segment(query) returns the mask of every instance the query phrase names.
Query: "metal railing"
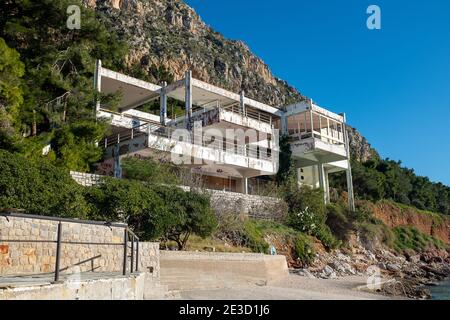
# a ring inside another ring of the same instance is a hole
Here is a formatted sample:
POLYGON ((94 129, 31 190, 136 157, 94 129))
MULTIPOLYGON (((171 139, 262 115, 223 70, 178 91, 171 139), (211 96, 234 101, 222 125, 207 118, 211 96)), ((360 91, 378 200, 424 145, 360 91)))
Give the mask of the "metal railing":
MULTIPOLYGON (((201 142, 201 146, 234 154, 262 160, 272 160, 272 150, 269 148, 265 148, 260 146, 247 144, 244 145, 233 142, 223 138, 214 142, 204 141, 203 136, 195 133, 195 131, 190 133, 190 141, 193 145, 197 142, 201 142)), ((115 134, 105 138, 103 142, 104 149, 126 141, 132 140, 137 137, 144 135, 154 135, 171 139, 174 131, 178 129, 151 123, 147 123, 131 129, 123 129, 115 134)))
POLYGON ((250 109, 246 108, 244 111, 239 105, 230 105, 232 106, 224 107, 223 110, 232 112, 237 114, 241 114, 242 116, 246 117, 266 123, 272 125, 272 116, 268 115, 268 114, 257 111, 250 109))
MULTIPOLYGON (((69 245, 92 245, 123 246, 123 254, 122 273, 125 277, 127 273, 127 266, 129 243, 131 243, 130 262, 130 273, 139 272, 139 237, 129 229, 128 225, 124 223, 100 221, 81 220, 75 219, 57 217, 26 214, 13 211, 0 212, 0 217, 5 217, 9 222, 9 218, 19 218, 52 221, 58 222, 56 240, 48 240, 50 239, 38 240, 4 239, 0 237, 0 243, 9 243, 20 242, 35 243, 56 243, 56 254, 54 276, 54 281, 58 282, 60 278, 60 272, 69 268, 61 268, 60 264, 61 258, 61 250, 62 244, 69 245), (124 237, 123 243, 103 242, 63 241, 63 223, 70 223, 102 226, 111 228, 116 227, 124 229, 124 237)), ((82 262, 87 262, 99 257, 101 256, 97 256, 82 262)))

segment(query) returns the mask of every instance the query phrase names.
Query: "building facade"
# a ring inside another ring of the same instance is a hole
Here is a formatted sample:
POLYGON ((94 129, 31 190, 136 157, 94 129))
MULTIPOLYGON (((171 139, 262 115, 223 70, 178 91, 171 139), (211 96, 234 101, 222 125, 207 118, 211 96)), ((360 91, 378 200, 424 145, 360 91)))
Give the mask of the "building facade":
POLYGON ((111 123, 113 133, 102 142, 105 152, 105 159, 115 176, 121 177, 120 160, 123 156, 151 157, 163 161, 168 161, 201 178, 206 188, 247 194, 258 185, 277 173, 279 168, 279 136, 288 136, 298 175, 298 183, 324 189, 324 202, 330 202, 328 174, 346 170, 349 193, 349 202, 352 207, 353 198, 347 136, 345 128, 345 116, 333 113, 316 105, 311 101, 280 107, 274 107, 246 97, 244 92, 235 93, 193 78, 191 72, 187 71, 184 78, 169 84, 156 85, 101 67, 101 61, 97 61, 95 73, 95 88, 102 95, 116 95, 116 104, 97 102, 96 115, 98 119, 105 119, 111 123))

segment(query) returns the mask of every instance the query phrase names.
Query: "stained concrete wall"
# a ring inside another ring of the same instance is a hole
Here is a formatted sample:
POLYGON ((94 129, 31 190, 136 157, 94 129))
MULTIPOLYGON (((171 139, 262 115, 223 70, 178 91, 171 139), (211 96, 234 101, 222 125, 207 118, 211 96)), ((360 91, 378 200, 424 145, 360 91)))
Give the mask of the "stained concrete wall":
MULTIPOLYGON (((52 221, 11 217, 0 217, 0 275, 40 273, 54 272, 56 256, 56 242, 35 242, 31 241, 56 241, 58 221, 52 221)), ((86 271, 107 272, 121 271, 123 264, 123 244, 124 228, 97 225, 89 225, 63 222, 62 227, 62 241, 69 242, 96 243, 94 244, 73 244, 63 243, 61 249, 61 268, 64 273, 82 272, 86 271)), ((141 242, 139 249, 139 271, 152 272, 153 277, 159 278, 159 243, 151 243, 141 242)), ((130 257, 127 261, 128 269, 130 266, 130 257)))
POLYGON ((275 256, 259 254, 237 253, 211 253, 193 252, 161 251, 161 283, 168 286, 169 290, 180 290, 237 287, 252 285, 266 285, 274 281, 288 276, 288 269, 285 256, 275 256))

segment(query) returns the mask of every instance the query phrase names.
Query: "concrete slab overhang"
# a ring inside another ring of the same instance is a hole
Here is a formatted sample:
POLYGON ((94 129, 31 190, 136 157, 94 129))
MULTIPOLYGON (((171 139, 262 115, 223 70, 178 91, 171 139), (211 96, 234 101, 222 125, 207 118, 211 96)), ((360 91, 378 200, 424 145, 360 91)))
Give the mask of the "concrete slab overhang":
POLYGON ((105 68, 99 68, 100 84, 100 92, 104 94, 111 94, 119 92, 121 95, 121 99, 119 103, 119 111, 123 112, 124 111, 135 108, 154 99, 159 98, 161 87, 157 85, 122 74, 105 68))
MULTIPOLYGON (((153 133, 148 134, 144 128, 141 133, 136 128, 135 138, 131 140, 127 140, 119 142, 119 155, 129 155, 138 154, 144 157, 154 157, 167 160, 173 160, 176 158, 188 160, 189 163, 183 163, 182 165, 194 167, 196 166, 205 167, 223 166, 235 176, 244 175, 247 177, 276 174, 278 167, 278 153, 273 153, 272 157, 264 158, 259 158, 236 153, 207 146, 198 145, 193 143, 180 141, 153 133)), ((106 148, 104 157, 109 158, 113 157, 114 144, 106 148)))
POLYGON ((232 112, 231 110, 220 108, 215 108, 204 112, 193 115, 192 120, 194 122, 201 122, 204 129, 212 128, 224 131, 227 129, 240 129, 245 130, 252 129, 260 133, 264 133, 269 136, 273 134, 274 129, 272 124, 269 122, 265 122, 253 117, 243 115, 236 112, 232 112))
POLYGON ((311 138, 298 141, 291 142, 291 148, 293 157, 297 159, 306 163, 316 164, 320 162, 321 163, 331 163, 348 159, 347 158, 347 153, 344 145, 340 145, 327 143, 319 139, 315 138, 311 138))
MULTIPOLYGON (((211 105, 215 103, 223 107, 225 107, 240 103, 241 95, 210 84, 194 78, 191 79, 192 91, 192 103, 196 106, 201 107, 211 105)), ((185 79, 182 79, 164 88, 164 90, 167 94, 170 97, 180 101, 185 101, 185 79)), ((244 97, 243 101, 245 105, 274 115, 279 111, 279 109, 246 97, 244 97)))
POLYGON ((277 115, 284 115, 285 117, 289 117, 306 111, 311 110, 328 117, 332 119, 341 123, 345 122, 344 116, 332 112, 317 105, 311 101, 303 101, 293 104, 286 106, 283 111, 279 111, 277 115))

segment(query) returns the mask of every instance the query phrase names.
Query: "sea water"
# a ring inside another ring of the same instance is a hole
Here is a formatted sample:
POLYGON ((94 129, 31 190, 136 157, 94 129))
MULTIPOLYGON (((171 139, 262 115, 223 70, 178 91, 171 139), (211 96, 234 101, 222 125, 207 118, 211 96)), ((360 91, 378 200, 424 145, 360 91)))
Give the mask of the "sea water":
POLYGON ((450 300, 450 280, 449 280, 438 283, 439 284, 435 286, 431 286, 427 288, 430 290, 432 296, 432 300, 450 300))

